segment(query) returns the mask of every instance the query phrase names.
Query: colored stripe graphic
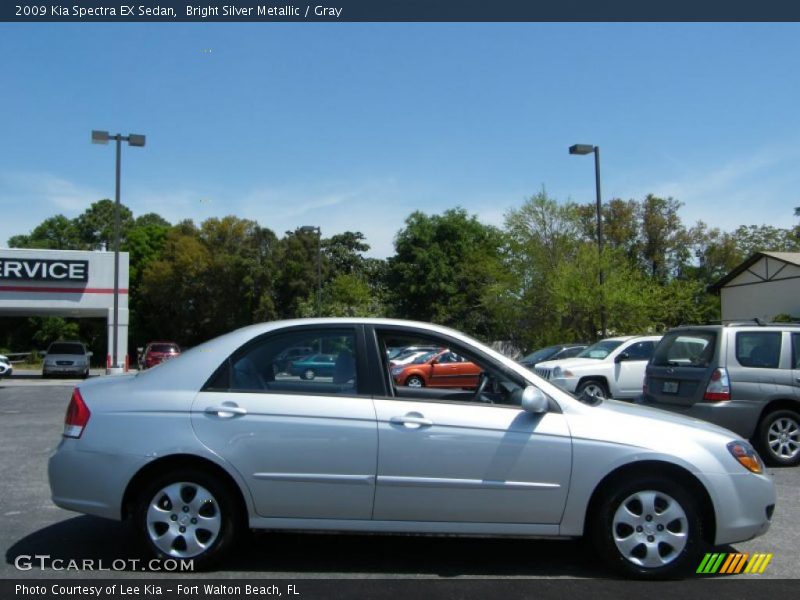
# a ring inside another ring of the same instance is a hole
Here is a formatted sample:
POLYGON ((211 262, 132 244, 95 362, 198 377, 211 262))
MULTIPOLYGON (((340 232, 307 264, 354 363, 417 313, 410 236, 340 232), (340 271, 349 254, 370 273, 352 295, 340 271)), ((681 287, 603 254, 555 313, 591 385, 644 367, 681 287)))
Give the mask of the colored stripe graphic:
POLYGON ((738 574, 743 573, 762 574, 773 557, 772 553, 756 553, 751 555, 748 553, 706 553, 696 571, 699 574, 738 574))

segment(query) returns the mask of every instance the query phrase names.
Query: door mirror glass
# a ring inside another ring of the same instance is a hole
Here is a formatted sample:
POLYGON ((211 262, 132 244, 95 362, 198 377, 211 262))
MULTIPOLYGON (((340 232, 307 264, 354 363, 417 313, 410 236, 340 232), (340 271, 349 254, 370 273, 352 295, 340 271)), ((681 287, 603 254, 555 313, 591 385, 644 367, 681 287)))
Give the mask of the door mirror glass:
POLYGON ((626 361, 630 359, 630 355, 626 352, 621 353, 615 357, 615 361, 616 363, 620 363, 626 361))

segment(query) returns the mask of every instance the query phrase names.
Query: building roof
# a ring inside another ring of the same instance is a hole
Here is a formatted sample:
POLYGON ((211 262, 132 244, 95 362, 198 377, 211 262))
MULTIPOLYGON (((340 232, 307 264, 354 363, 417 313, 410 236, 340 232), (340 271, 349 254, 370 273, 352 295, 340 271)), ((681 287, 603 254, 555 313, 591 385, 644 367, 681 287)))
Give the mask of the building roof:
POLYGON ((756 263, 763 258, 772 258, 783 262, 789 264, 800 266, 800 252, 757 252, 736 267, 729 273, 710 286, 709 290, 715 293, 719 293, 720 289, 739 275, 747 270, 756 263))

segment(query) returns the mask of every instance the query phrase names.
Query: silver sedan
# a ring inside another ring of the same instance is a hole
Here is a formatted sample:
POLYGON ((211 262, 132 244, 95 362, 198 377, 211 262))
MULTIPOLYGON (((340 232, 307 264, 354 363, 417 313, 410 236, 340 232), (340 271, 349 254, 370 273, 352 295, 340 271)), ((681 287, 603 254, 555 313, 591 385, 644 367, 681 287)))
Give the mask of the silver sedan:
POLYGON ((576 398, 487 347, 454 330, 422 323, 379 319, 314 319, 267 323, 243 328, 198 346, 175 359, 136 375, 93 379, 75 388, 65 420, 63 439, 49 462, 52 498, 59 507, 114 519, 130 519, 155 557, 193 560, 196 568, 209 568, 225 555, 245 529, 321 530, 539 537, 590 537, 600 558, 624 574, 636 577, 672 577, 696 570, 705 547, 745 541, 768 531, 775 501, 774 486, 750 444, 731 432, 704 422, 588 395, 576 398), (425 365, 430 386, 402 387, 392 382, 386 348, 423 345, 446 348, 481 367, 480 375, 466 374, 447 362, 425 365), (293 346, 336 357, 332 372, 309 380, 274 367, 293 346))

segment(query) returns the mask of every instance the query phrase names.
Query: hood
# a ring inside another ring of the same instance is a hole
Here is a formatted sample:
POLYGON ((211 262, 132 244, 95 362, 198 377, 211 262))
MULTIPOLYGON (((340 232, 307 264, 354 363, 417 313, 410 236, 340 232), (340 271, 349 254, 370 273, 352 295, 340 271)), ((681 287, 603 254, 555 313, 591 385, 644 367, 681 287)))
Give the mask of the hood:
POLYGON ((536 363, 534 368, 547 368, 551 369, 557 366, 563 369, 567 368, 587 366, 595 366, 605 361, 608 357, 605 359, 575 358, 560 359, 536 363))

